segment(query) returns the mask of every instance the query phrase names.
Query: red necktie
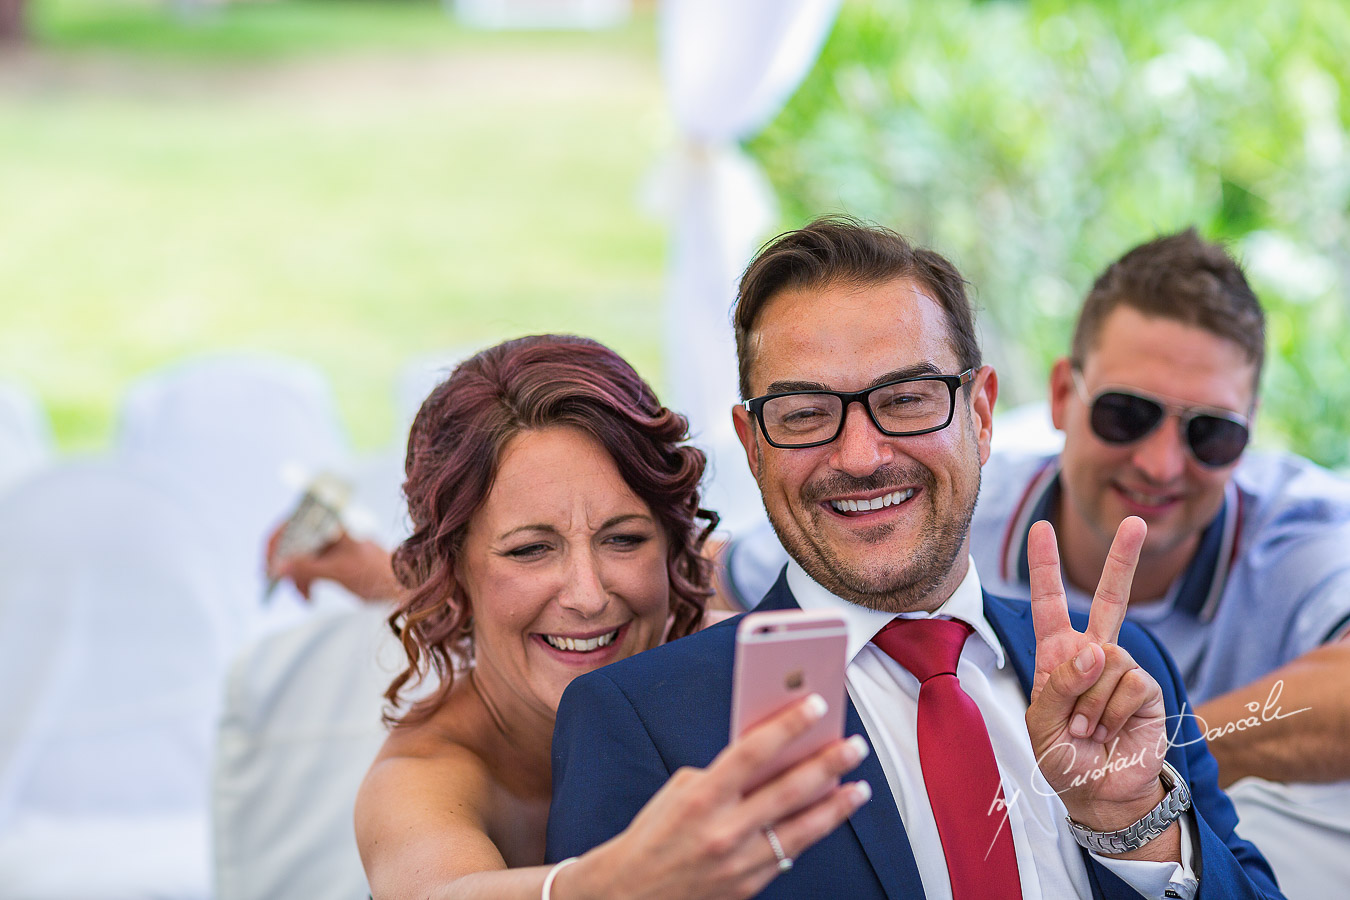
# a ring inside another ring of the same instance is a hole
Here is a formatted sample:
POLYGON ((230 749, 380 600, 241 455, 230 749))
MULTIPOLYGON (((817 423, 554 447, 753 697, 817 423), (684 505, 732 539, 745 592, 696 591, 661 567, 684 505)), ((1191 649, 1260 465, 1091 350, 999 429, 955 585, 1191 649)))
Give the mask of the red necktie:
POLYGON ((984 720, 975 702, 962 689, 955 673, 961 650, 972 628, 964 622, 948 619, 895 619, 882 629, 872 641, 921 682, 917 705, 917 735, 921 769, 946 860, 954 900, 998 900, 1022 897, 1014 845, 1002 805, 993 802, 1003 797, 1001 781, 984 720))

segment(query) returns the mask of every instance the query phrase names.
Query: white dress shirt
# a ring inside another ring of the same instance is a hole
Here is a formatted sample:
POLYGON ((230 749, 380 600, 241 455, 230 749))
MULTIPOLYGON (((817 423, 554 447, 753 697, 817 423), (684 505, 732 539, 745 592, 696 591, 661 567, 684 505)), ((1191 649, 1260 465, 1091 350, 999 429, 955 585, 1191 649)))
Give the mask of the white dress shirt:
MULTIPOLYGON (((961 620, 975 629, 963 648, 956 672, 962 689, 974 700, 984 718, 1001 777, 1023 896, 1035 900, 1093 896, 1079 847, 1067 829, 1065 806, 1040 774, 1024 720, 1029 703, 997 637, 984 615, 981 586, 972 560, 967 575, 952 596, 934 613, 904 614, 910 618, 943 617, 961 620)), ((846 686, 879 759, 906 830, 927 900, 952 900, 950 880, 936 824, 923 780, 917 741, 917 700, 920 684, 914 676, 870 642, 873 636, 896 616, 845 602, 812 580, 795 561, 788 562, 787 583, 800 606, 807 610, 826 610, 843 615, 848 631, 846 686)), ((1190 814, 1182 817, 1182 864, 1094 857, 1143 896, 1157 900, 1174 897, 1192 900, 1199 886, 1193 871, 1190 814)))

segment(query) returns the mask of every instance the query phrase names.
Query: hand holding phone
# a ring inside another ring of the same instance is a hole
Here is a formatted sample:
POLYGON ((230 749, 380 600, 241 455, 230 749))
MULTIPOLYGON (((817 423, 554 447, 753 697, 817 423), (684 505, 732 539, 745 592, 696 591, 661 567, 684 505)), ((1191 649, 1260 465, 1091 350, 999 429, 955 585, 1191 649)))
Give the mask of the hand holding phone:
POLYGON ((815 693, 823 697, 829 706, 825 716, 785 746, 764 769, 761 783, 843 736, 844 710, 844 677, 847 637, 845 623, 838 614, 785 610, 747 614, 738 625, 734 666, 731 732, 732 739, 797 699, 815 693))

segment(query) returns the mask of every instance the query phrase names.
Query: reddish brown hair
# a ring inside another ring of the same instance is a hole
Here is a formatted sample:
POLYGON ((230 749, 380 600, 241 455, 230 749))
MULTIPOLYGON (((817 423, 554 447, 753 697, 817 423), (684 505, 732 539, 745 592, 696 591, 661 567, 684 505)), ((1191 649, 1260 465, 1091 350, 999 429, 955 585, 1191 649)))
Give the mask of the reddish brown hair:
POLYGON ((404 489, 414 533, 393 553, 394 572, 408 591, 390 621, 409 660, 385 695, 397 709, 405 692, 434 673, 439 684, 431 694, 411 704, 403 715, 386 714, 388 722, 412 724, 425 720, 441 705, 451 689, 455 664, 472 661, 471 605, 458 589, 455 574, 469 521, 491 491, 502 449, 512 437, 526 430, 558 425, 579 428, 605 447, 627 485, 648 505, 667 535, 673 621, 670 638, 683 636, 696 628, 711 590, 711 563, 698 552, 717 521, 716 514, 699 508, 699 486, 705 466, 704 453, 687 444, 687 419, 661 405, 650 387, 620 355, 598 342, 574 336, 544 335, 515 339, 487 349, 461 364, 425 399, 409 433, 404 489), (707 519, 707 527, 695 528, 695 518, 707 519))

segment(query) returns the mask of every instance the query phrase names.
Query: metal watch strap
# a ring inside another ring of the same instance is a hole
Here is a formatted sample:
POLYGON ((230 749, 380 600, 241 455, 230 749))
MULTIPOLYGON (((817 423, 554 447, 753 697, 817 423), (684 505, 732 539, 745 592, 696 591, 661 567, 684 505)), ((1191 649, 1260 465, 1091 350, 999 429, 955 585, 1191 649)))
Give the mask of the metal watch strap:
POLYGON ((1192 805, 1190 792, 1185 781, 1171 764, 1163 761, 1161 779, 1167 792, 1162 801, 1138 821, 1123 829, 1110 832, 1100 832, 1094 831, 1066 817, 1072 835, 1077 843, 1091 852, 1110 855, 1125 853, 1138 849, 1160 835, 1192 805))

